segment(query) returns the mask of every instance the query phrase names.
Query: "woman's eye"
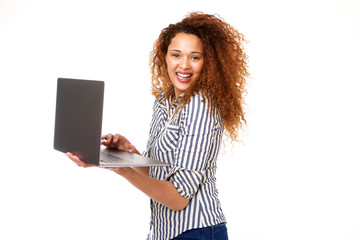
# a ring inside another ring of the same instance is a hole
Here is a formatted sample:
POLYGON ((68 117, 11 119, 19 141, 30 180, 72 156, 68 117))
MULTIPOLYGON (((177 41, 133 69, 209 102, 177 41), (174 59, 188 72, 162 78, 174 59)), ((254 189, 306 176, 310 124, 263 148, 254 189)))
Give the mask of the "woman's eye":
POLYGON ((172 56, 176 58, 180 57, 179 56, 179 54, 173 54, 172 56))

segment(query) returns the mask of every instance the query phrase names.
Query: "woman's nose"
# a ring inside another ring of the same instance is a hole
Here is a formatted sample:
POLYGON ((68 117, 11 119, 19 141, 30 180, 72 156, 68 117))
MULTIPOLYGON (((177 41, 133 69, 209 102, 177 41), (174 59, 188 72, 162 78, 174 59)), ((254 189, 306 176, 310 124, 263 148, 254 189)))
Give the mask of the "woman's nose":
POLYGON ((189 64, 189 60, 186 58, 182 58, 181 62, 180 63, 180 67, 183 69, 188 69, 190 65, 189 64))

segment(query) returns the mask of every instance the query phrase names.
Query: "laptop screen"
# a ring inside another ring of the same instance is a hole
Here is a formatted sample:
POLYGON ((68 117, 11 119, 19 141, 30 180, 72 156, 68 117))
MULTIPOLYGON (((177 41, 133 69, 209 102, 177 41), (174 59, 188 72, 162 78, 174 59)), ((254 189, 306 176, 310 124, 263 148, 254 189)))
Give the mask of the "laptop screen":
POLYGON ((99 161, 101 135, 103 107, 104 87, 104 81, 99 81, 83 80, 75 79, 59 78, 57 85, 56 113, 55 118, 54 149, 64 152, 71 152, 79 156, 84 161, 98 165, 99 161))

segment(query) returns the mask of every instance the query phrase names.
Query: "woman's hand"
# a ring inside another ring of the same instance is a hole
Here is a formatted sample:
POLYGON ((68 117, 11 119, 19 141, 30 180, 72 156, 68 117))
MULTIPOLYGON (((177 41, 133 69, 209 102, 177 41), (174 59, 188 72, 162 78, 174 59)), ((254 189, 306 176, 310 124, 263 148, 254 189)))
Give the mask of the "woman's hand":
MULTIPOLYGON (((125 137, 118 134, 115 135, 109 134, 102 136, 101 140, 101 144, 108 148, 115 148, 121 150, 135 153, 140 154, 136 149, 135 146, 130 143, 130 141, 125 138, 125 137)), ((96 165, 84 162, 77 156, 69 152, 65 155, 69 158, 77 165, 80 167, 85 167, 83 168, 92 167, 97 167, 96 165)), ((125 174, 130 169, 127 167, 100 167, 111 171, 112 171, 121 175, 125 174)))
POLYGON ((102 135, 101 141, 102 139, 101 144, 108 148, 114 148, 125 151, 132 152, 135 150, 135 146, 130 143, 130 141, 125 138, 125 137, 118 134, 112 135, 114 134, 108 134, 103 136, 102 135))
POLYGON ((85 161, 80 160, 78 156, 71 154, 73 153, 67 152, 65 155, 69 158, 77 165, 80 167, 95 167, 96 165, 89 163, 83 162, 85 161))
MULTIPOLYGON (((77 165, 80 167, 88 168, 89 167, 99 167, 93 164, 87 163, 78 158, 78 156, 71 154, 73 153, 67 152, 65 155, 69 158, 77 165)), ((129 169, 126 167, 101 167, 101 168, 109 170, 119 174, 119 175, 123 175, 129 169)))
MULTIPOLYGON (((177 190, 171 182, 154 179, 149 177, 149 172, 148 167, 135 168, 125 167, 101 167, 114 172, 120 175, 128 180, 132 184, 151 198, 155 200, 176 211, 181 210, 189 204, 189 200, 183 197, 179 194, 177 190)), ((134 146, 124 137, 118 134, 115 135, 109 134, 102 137, 102 145, 103 145, 109 148, 116 148, 120 150, 138 153, 134 146)), ((69 152, 65 155, 70 158, 74 163, 80 167, 93 167, 97 165, 90 164, 83 161, 77 156, 69 152)))

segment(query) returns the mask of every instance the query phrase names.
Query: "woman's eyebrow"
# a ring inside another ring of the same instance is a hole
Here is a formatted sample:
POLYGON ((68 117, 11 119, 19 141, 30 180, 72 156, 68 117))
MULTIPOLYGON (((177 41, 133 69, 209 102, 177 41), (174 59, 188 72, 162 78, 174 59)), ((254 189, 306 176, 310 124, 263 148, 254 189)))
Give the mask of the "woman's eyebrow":
MULTIPOLYGON (((171 51, 176 52, 183 52, 181 50, 175 49, 170 49, 170 53, 171 51)), ((194 53, 203 55, 203 53, 198 51, 191 51, 191 53, 194 53)))

